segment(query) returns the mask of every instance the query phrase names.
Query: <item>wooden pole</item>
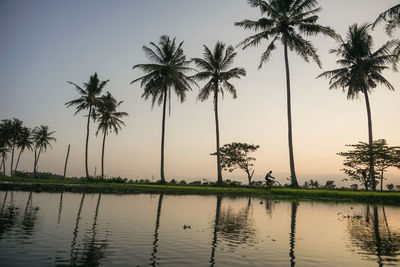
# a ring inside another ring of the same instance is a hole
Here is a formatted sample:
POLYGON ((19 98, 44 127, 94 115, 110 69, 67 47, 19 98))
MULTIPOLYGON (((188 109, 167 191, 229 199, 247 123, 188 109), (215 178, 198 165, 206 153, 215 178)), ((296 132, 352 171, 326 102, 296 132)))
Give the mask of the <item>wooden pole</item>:
POLYGON ((70 149, 70 145, 69 143, 68 148, 65 162, 64 171, 64 175, 63 175, 65 179, 66 175, 66 172, 69 155, 70 149))

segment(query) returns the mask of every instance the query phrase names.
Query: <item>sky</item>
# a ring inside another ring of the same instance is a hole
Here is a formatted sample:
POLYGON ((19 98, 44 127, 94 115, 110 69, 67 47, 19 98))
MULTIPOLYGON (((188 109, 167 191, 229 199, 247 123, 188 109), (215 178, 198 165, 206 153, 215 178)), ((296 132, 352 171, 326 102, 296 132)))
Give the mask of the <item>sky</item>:
MULTIPOLYGON (((218 40, 234 47, 253 32, 233 26, 235 22, 245 19, 259 19, 259 10, 250 7, 245 0, 153 0, 149 1, 137 0, 97 1, 0 0, 0 119, 20 118, 28 128, 46 124, 56 132, 57 143, 40 157, 39 170, 62 174, 68 144, 72 144, 66 176, 85 176, 84 157, 86 130, 86 113, 74 114, 74 108, 66 108, 65 103, 79 97, 76 91, 67 81, 83 84, 96 71, 101 80, 111 79, 106 88, 117 100, 124 101, 119 109, 131 115, 123 121, 127 124, 118 135, 111 134, 107 137, 105 152, 105 175, 134 179, 158 179, 159 175, 162 109, 141 98, 142 90, 139 84, 130 85, 131 81, 144 74, 137 70, 131 70, 133 65, 148 62, 141 47, 157 40, 165 34, 184 42, 183 49, 188 59, 202 56, 204 44, 212 48, 218 40)), ((292 93, 293 138, 296 173, 301 184, 307 179, 334 180, 338 183, 346 176, 341 172, 342 160, 336 153, 348 150, 345 145, 368 140, 367 117, 364 99, 348 100, 342 90, 328 90, 328 80, 315 78, 324 71, 335 68, 336 56, 329 54, 329 49, 336 47, 335 40, 320 36, 310 39, 318 50, 322 65, 322 70, 314 63, 306 63, 294 53, 289 53, 292 93)), ((238 98, 234 99, 227 93, 219 104, 221 144, 243 142, 261 145, 255 154, 255 180, 261 180, 270 169, 279 182, 285 182, 289 174, 289 161, 287 137, 286 90, 283 50, 280 45, 268 63, 258 71, 259 58, 268 43, 263 42, 258 48, 238 49, 234 66, 246 68, 247 76, 231 82, 236 86, 238 98)), ((216 159, 209 154, 215 151, 215 126, 212 100, 201 102, 196 99, 200 88, 194 87, 183 104, 173 97, 171 113, 166 122, 165 167, 166 179, 216 180, 216 159)), ((400 145, 400 74, 389 70, 383 73, 397 90, 393 92, 379 85, 370 96, 374 139, 385 138, 390 146, 400 145)), ((321 0, 320 24, 330 26, 343 36, 351 24, 372 22, 381 12, 398 3, 394 0, 321 0)), ((101 136, 95 137, 96 125, 92 123, 89 145, 89 170, 92 175, 101 170, 101 136)), ((376 49, 389 40, 381 25, 372 32, 376 49)), ((20 164, 20 170, 33 171, 33 153, 23 153, 20 164)), ((238 169, 232 173, 224 172, 223 177, 246 182, 246 174, 238 169)), ((400 170, 390 169, 387 175, 389 181, 400 185, 400 170)))

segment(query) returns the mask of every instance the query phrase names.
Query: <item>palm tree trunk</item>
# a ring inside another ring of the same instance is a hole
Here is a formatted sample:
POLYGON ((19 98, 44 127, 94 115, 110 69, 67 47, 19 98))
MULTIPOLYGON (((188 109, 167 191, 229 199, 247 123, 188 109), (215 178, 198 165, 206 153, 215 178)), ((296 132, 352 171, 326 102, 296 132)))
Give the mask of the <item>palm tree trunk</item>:
POLYGON ((5 167, 6 169, 5 163, 5 159, 4 155, 2 159, 3 171, 3 176, 6 176, 6 170, 5 167))
POLYGON ((104 156, 105 142, 107 133, 107 129, 106 131, 105 129, 103 138, 102 151, 102 159, 101 163, 102 173, 102 179, 104 179, 104 156))
POLYGON ((290 79, 289 67, 288 56, 288 51, 287 44, 288 43, 284 42, 284 53, 285 63, 286 73, 287 95, 287 105, 288 127, 288 132, 289 154, 290 162, 291 182, 291 186, 297 188, 299 187, 295 171, 294 156, 293 151, 292 130, 291 106, 291 100, 290 79))
POLYGON ((163 106, 162 125, 161 147, 161 162, 160 171, 161 179, 161 183, 164 184, 166 183, 165 179, 164 170, 164 148, 165 130, 165 121, 166 113, 167 95, 167 87, 164 92, 163 106))
POLYGON ((37 168, 39 159, 41 152, 41 148, 40 146, 39 151, 36 158, 35 167, 35 176, 38 171, 38 166, 37 168))
POLYGON ((372 123, 371 111, 370 106, 368 94, 368 93, 364 88, 364 93, 367 111, 368 121, 368 125, 369 145, 369 155, 370 167, 369 165, 370 172, 370 176, 371 186, 373 191, 376 191, 375 170, 374 172, 374 161, 373 142, 372 123))
POLYGON ((35 148, 34 155, 34 168, 33 171, 34 177, 35 179, 37 175, 36 174, 36 165, 37 155, 37 151, 35 148))
POLYGON ((89 110, 89 111, 87 123, 87 132, 86 141, 85 158, 85 162, 86 178, 89 179, 88 162, 88 150, 89 134, 91 114, 92 109, 92 105, 90 103, 89 110))
POLYGON ((381 179, 380 189, 381 193, 383 190, 383 186, 384 172, 382 168, 381 173, 381 177, 380 181, 381 179))
POLYGON ((70 149, 70 145, 69 143, 68 148, 65 162, 64 171, 64 175, 63 175, 65 179, 66 175, 66 172, 69 155, 70 149))
POLYGON ((15 140, 12 146, 11 162, 10 172, 10 176, 14 175, 13 174, 13 162, 14 158, 15 144, 15 140))
POLYGON ((217 160, 217 185, 222 185, 223 179, 222 181, 221 162, 220 147, 219 128, 218 109, 218 85, 217 83, 215 84, 214 101, 215 123, 216 125, 216 140, 217 160))
POLYGON ((22 154, 24 150, 22 149, 21 149, 19 154, 14 170, 14 174, 16 172, 19 164, 21 154, 22 154))

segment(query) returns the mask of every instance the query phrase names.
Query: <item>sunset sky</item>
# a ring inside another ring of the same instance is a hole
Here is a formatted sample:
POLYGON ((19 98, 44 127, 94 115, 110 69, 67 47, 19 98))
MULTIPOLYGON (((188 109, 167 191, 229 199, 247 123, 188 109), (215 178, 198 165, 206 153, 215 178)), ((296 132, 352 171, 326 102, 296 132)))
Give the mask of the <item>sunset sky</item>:
MULTIPOLYGON (((135 179, 159 177, 160 147, 162 110, 157 106, 151 109, 151 102, 141 99, 142 90, 139 84, 128 84, 143 73, 131 70, 133 65, 148 62, 141 48, 151 41, 158 42, 160 36, 166 34, 184 42, 183 48, 187 58, 202 57, 202 44, 213 47, 218 40, 235 46, 252 33, 234 26, 234 22, 246 19, 259 19, 259 10, 249 7, 246 0, 175 0, 61 1, 1 0, 0 5, 0 119, 20 118, 28 128, 44 124, 56 132, 57 143, 40 157, 39 170, 62 174, 67 146, 72 144, 67 176, 84 176, 84 151, 86 128, 86 113, 74 114, 74 108, 65 108, 65 103, 79 96, 67 80, 81 85, 96 71, 101 80, 111 79, 103 92, 110 91, 117 100, 124 100, 120 110, 129 113, 125 127, 118 136, 111 134, 106 141, 105 174, 135 179)), ((292 89, 293 136, 296 171, 301 184, 307 179, 334 179, 338 182, 346 176, 341 172, 342 160, 336 153, 347 150, 346 145, 368 140, 367 117, 364 99, 348 100, 341 90, 328 90, 328 80, 315 78, 323 71, 335 68, 336 57, 327 52, 336 46, 335 40, 320 36, 311 39, 318 51, 323 65, 321 70, 315 63, 306 63, 294 53, 289 53, 292 89)), ((268 170, 272 170, 275 177, 282 183, 289 174, 289 162, 287 138, 286 90, 283 50, 280 45, 268 63, 258 71, 259 58, 268 43, 264 42, 257 48, 239 49, 234 66, 246 68, 247 76, 231 82, 237 87, 238 98, 234 100, 228 93, 220 103, 220 130, 221 144, 233 142, 245 142, 261 145, 255 154, 255 180, 262 180, 268 170)), ((215 127, 212 100, 201 102, 196 100, 199 88, 194 87, 182 105, 173 97, 171 114, 166 123, 166 179, 216 180, 216 159, 209 154, 215 151, 215 127)), ((396 89, 395 93, 380 85, 370 96, 373 123, 374 139, 385 138, 389 145, 400 145, 400 75, 390 70, 383 73, 396 89)), ((381 12, 399 2, 394 0, 321 0, 320 24, 330 26, 343 36, 351 24, 372 22, 381 12)), ((92 124, 89 148, 89 169, 92 176, 96 167, 99 175, 101 166, 101 137, 95 137, 96 124, 92 124)), ((377 48, 390 39, 379 25, 372 34, 377 48)), ((20 165, 20 170, 33 171, 33 153, 24 153, 20 165)), ((236 171, 232 173, 223 172, 224 178, 246 181, 244 172, 236 171)), ((400 170, 390 169, 387 175, 393 183, 400 184, 400 170)))

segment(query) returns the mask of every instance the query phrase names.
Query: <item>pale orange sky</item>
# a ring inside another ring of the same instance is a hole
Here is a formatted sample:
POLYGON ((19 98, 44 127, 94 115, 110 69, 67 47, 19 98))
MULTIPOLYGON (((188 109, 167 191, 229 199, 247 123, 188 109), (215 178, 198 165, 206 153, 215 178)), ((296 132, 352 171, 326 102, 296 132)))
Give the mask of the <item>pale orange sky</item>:
MULTIPOLYGON (((106 89, 123 102, 120 109, 131 114, 125 121, 127 125, 118 136, 109 135, 106 145, 105 173, 110 176, 128 177, 133 179, 159 177, 161 122, 161 108, 156 106, 151 111, 151 103, 140 98, 142 91, 139 84, 129 85, 130 81, 143 73, 130 70, 133 65, 147 62, 141 47, 165 34, 176 36, 178 41, 185 40, 183 48, 188 58, 202 57, 202 43, 212 48, 217 40, 236 45, 252 32, 243 30, 233 25, 237 20, 259 18, 258 10, 250 8, 244 0, 198 1, 101 1, 81 3, 77 1, 60 2, 46 1, 15 1, 7 0, 0 3, 0 32, 2 39, 0 46, 0 119, 18 117, 30 128, 44 123, 56 132, 57 143, 40 158, 39 170, 62 173, 67 146, 72 144, 68 172, 69 176, 84 176, 85 113, 73 116, 75 110, 65 108, 64 103, 78 97, 75 90, 65 82, 69 80, 80 84, 86 82, 91 74, 98 72, 100 79, 111 79, 106 89)), ((335 47, 335 41, 324 37, 311 38, 322 60, 323 70, 313 63, 306 63, 293 53, 289 54, 291 73, 293 130, 296 171, 301 184, 306 179, 314 178, 339 180, 346 176, 340 172, 343 160, 335 153, 346 150, 345 145, 367 140, 367 119, 364 99, 348 101, 342 91, 328 91, 328 80, 314 78, 324 70, 335 68, 335 57, 328 54, 329 49, 335 47)), ((289 176, 286 105, 286 90, 283 54, 281 46, 275 51, 271 60, 261 70, 257 70, 260 56, 267 43, 263 43, 260 47, 239 51, 235 65, 247 69, 247 76, 233 82, 239 94, 235 101, 227 93, 220 105, 221 144, 237 141, 257 144, 261 147, 255 154, 255 179, 260 180, 270 168, 281 183, 289 176)), ((173 98, 171 115, 166 121, 166 180, 174 178, 187 180, 216 179, 216 162, 209 154, 215 151, 215 127, 211 100, 204 102, 195 101, 199 88, 194 88, 182 105, 173 98)), ((390 145, 400 145, 400 74, 387 71, 384 76, 396 87, 395 93, 379 86, 370 97, 373 123, 374 139, 385 138, 390 145)), ((319 23, 330 26, 343 36, 350 24, 372 22, 379 13, 399 2, 392 0, 378 1, 374 0, 334 1, 323 0, 319 23)), ((95 129, 92 123, 90 146, 90 173, 100 172, 101 138, 94 136, 95 129)), ((372 33, 377 48, 389 39, 383 31, 383 27, 379 27, 372 33)), ((26 153, 22 157, 19 169, 31 171, 33 164, 33 154, 26 153)), ((247 181, 241 170, 223 174, 225 178, 247 181)), ((390 183, 400 184, 400 170, 389 170, 390 183)))

